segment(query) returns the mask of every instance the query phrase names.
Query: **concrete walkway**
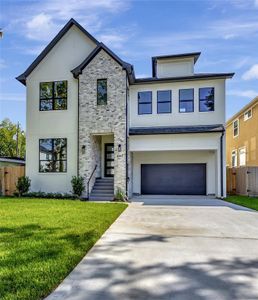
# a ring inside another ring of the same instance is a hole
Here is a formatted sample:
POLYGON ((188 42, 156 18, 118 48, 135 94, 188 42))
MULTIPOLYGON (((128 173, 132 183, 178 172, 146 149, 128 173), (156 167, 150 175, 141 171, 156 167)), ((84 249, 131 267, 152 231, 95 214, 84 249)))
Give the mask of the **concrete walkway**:
POLYGON ((200 299, 217 299, 221 300, 244 299, 258 299, 258 213, 216 199, 185 197, 141 197, 136 199, 103 236, 83 260, 55 291, 46 300, 62 299, 77 300, 88 299, 92 300, 131 299, 154 299, 158 300, 169 299, 191 300, 200 299))

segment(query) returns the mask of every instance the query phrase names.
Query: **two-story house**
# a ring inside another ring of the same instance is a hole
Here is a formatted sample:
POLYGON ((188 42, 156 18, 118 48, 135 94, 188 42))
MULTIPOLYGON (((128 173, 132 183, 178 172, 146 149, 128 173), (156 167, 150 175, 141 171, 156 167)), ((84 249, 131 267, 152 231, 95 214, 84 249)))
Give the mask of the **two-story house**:
POLYGON ((221 197, 225 196, 225 139, 224 135, 225 113, 225 80, 232 77, 234 73, 194 73, 194 66, 200 56, 200 52, 174 55, 152 57, 152 77, 139 79, 135 77, 133 65, 123 61, 102 43, 98 41, 75 21, 71 19, 24 73, 16 78, 27 87, 27 133, 26 174, 32 179, 32 191, 67 192, 71 190, 70 182, 73 175, 83 176, 91 199, 110 199, 119 187, 129 195, 138 194, 215 195, 221 197))
POLYGON ((258 166, 258 145, 257 147, 258 139, 258 96, 245 106, 237 113, 228 120, 226 124, 226 158, 227 166, 231 167, 252 166, 258 166))

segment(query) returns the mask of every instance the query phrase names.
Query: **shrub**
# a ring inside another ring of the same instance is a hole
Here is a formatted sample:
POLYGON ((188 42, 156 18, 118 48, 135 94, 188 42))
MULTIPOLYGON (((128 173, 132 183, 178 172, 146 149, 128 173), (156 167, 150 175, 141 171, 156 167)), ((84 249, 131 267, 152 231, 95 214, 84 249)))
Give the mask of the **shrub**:
POLYGON ((39 191, 38 192, 34 192, 24 193, 23 196, 25 197, 34 198, 38 198, 55 199, 69 199, 73 200, 78 199, 78 196, 66 193, 65 194, 59 193, 47 193, 39 191))
POLYGON ((72 186, 73 194, 78 196, 79 197, 81 196, 85 189, 84 180, 82 176, 73 176, 71 182, 72 186))
POLYGON ((18 180, 16 184, 16 189, 17 187, 19 197, 23 195, 23 194, 28 192, 31 184, 31 180, 26 176, 21 176, 23 177, 19 177, 18 180))
POLYGON ((119 187, 118 187, 115 194, 114 200, 117 201, 126 202, 128 199, 124 191, 119 187))

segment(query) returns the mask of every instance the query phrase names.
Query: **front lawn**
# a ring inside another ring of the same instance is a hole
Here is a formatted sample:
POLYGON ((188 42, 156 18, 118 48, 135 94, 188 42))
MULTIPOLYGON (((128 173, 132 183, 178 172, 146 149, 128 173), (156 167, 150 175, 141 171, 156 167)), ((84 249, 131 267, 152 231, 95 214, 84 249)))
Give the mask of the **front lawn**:
POLYGON ((246 207, 251 209, 258 210, 258 198, 251 197, 245 196, 233 195, 235 196, 228 196, 225 200, 232 203, 246 207))
POLYGON ((23 300, 28 299, 32 300, 41 299, 49 294, 72 270, 94 244, 123 211, 127 206, 121 203, 91 203, 68 200, 59 200, 0 198, 0 299, 5 300, 23 300))

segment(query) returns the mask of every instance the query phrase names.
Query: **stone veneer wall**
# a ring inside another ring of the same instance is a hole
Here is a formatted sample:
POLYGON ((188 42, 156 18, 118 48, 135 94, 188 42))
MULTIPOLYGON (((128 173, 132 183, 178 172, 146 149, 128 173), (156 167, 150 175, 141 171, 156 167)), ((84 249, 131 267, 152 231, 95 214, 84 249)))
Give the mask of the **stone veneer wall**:
MULTIPOLYGON (((98 171, 95 175, 96 178, 100 172, 100 166, 98 142, 95 137, 100 134, 114 134, 114 187, 115 191, 119 187, 126 191, 126 79, 126 72, 118 63, 102 49, 85 68, 79 78, 79 174, 85 178, 86 183, 95 165, 98 164, 98 171), (107 105, 97 105, 97 79, 104 79, 107 78, 107 105), (118 152, 118 145, 121 144, 121 152, 118 152), (85 146, 85 151, 82 151, 82 146, 85 146)), ((94 177, 90 189, 94 182, 94 177)))

